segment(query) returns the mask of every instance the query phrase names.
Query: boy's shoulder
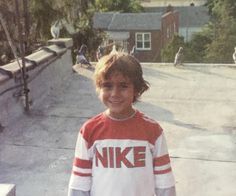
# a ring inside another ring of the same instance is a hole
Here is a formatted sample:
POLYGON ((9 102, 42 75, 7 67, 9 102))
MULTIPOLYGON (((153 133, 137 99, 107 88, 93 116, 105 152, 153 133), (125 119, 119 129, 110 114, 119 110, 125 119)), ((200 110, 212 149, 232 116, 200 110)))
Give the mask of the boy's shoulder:
POLYGON ((102 113, 100 113, 90 118, 86 121, 85 121, 80 129, 80 133, 85 136, 86 134, 87 136, 92 134, 94 130, 96 130, 98 128, 103 126, 105 122, 104 118, 104 114, 102 113))
MULTIPOLYGON (((135 120, 131 122, 136 123, 140 124, 138 125, 140 126, 153 129, 155 130, 162 131, 162 128, 158 122, 153 118, 138 110, 136 111, 135 120)), ((98 114, 93 117, 92 117, 85 122, 82 127, 83 129, 92 130, 95 128, 97 128, 102 127, 108 123, 106 122, 110 120, 109 119, 103 112, 98 114)), ((128 122, 130 122, 129 120, 128 122)))
POLYGON ((83 127, 91 127, 100 123, 104 122, 105 121, 105 117, 103 112, 101 113, 100 113, 92 117, 86 121, 83 125, 83 127))
POLYGON ((136 112, 138 113, 139 117, 140 118, 147 123, 158 125, 160 124, 156 121, 158 120, 156 120, 152 117, 151 117, 144 113, 140 111, 136 112))
POLYGON ((155 129, 157 128, 162 131, 162 129, 160 125, 155 119, 151 117, 146 114, 139 111, 138 112, 139 121, 142 121, 143 124, 148 127, 154 127, 155 129))

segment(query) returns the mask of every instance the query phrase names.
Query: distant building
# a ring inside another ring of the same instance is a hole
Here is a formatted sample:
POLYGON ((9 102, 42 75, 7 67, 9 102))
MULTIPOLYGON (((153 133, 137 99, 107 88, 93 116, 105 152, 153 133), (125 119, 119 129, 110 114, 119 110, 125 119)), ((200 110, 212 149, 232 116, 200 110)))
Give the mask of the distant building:
POLYGON ((180 14, 180 18, 179 35, 183 36, 185 40, 186 41, 190 41, 192 37, 193 34, 197 32, 200 32, 206 24, 208 24, 210 17, 208 13, 208 9, 206 7, 202 6, 190 6, 186 7, 176 7, 176 10, 178 10, 180 14))
POLYGON ((99 13, 95 13, 93 20, 93 28, 106 32, 107 38, 105 41, 107 45, 114 43, 119 46, 118 51, 120 47, 124 51, 130 52, 135 45, 136 51, 136 56, 140 61, 145 62, 156 62, 161 61, 161 50, 172 37, 178 32, 179 26, 179 16, 177 11, 171 11, 164 13, 157 12, 153 13, 119 13, 115 12, 99 13))
MULTIPOLYGON (((190 41, 194 33, 201 31, 204 26, 209 22, 210 17, 208 13, 208 8, 202 5, 198 6, 196 4, 192 3, 187 6, 174 6, 173 9, 179 12, 179 35, 184 37, 185 42, 186 41, 190 41)), ((167 7, 165 6, 157 6, 159 7, 152 6, 148 6, 150 7, 145 7, 145 11, 148 12, 160 12, 164 13, 165 12, 167 7)))
POLYGON ((140 0, 142 6, 147 7, 165 7, 169 5, 176 6, 188 6, 192 3, 197 6, 201 6, 205 4, 208 1, 206 0, 140 0))

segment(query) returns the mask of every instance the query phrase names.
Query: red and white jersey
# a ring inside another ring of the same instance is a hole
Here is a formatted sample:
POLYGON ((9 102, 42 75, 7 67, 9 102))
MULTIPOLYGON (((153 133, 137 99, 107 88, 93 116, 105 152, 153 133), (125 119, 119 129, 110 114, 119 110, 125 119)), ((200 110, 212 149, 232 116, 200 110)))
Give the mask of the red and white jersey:
POLYGON ((75 151, 75 156, 72 173, 68 188, 85 191, 90 191, 90 196, 153 196, 155 188, 168 188, 174 186, 175 182, 171 168, 166 142, 162 129, 157 122, 147 117, 142 113, 137 111, 134 117, 121 121, 112 119, 102 113, 87 121, 82 127, 79 133, 75 151))

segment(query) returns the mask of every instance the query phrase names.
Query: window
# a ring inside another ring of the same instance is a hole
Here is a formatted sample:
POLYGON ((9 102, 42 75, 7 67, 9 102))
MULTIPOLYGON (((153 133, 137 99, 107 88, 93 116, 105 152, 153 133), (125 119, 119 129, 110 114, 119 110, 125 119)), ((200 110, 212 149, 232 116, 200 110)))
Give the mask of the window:
POLYGON ((151 48, 151 33, 136 33, 136 48, 139 50, 150 50, 151 48))

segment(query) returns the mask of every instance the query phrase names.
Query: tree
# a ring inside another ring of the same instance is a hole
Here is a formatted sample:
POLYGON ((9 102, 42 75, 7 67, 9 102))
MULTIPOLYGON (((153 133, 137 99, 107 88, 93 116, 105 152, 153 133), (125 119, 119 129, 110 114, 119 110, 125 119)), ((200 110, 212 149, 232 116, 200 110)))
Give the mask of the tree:
POLYGON ((50 32, 50 28, 53 21, 59 18, 60 15, 61 17, 61 13, 58 10, 54 9, 53 8, 54 1, 52 0, 31 0, 29 5, 30 9, 30 13, 32 17, 32 24, 36 24, 33 27, 34 37, 34 41, 37 42, 38 40, 43 41, 45 41, 51 38, 50 32))
POLYGON ((75 32, 72 33, 67 31, 64 27, 59 34, 63 37, 72 37, 75 44, 74 47, 75 48, 79 47, 83 43, 89 46, 91 42, 86 37, 90 36, 90 40, 93 40, 93 38, 100 37, 93 31, 92 24, 92 15, 94 11, 94 6, 95 0, 36 0, 30 0, 30 13, 32 17, 32 24, 35 24, 32 29, 34 36, 34 41, 37 42, 47 41, 47 40, 52 38, 50 32, 50 28, 53 23, 58 20, 62 20, 75 29, 75 32))
POLYGON ((209 30, 209 34, 213 32, 213 38, 211 42, 207 44, 206 50, 206 54, 205 59, 209 62, 231 63, 232 61, 232 56, 233 48, 235 47, 236 39, 236 5, 235 0, 226 0, 222 1, 218 0, 208 0, 206 5, 207 5, 209 9, 209 13, 211 14, 211 22, 209 26, 208 25, 209 30))
POLYGON ((232 63, 232 53, 233 53, 236 41, 236 22, 234 21, 232 21, 230 25, 229 23, 228 29, 226 26, 226 29, 222 30, 222 33, 219 29, 218 32, 218 34, 216 38, 211 43, 207 45, 205 58, 208 62, 219 63, 232 63))
POLYGON ((110 11, 114 11, 126 13, 139 12, 144 10, 142 6, 140 5, 140 1, 136 0, 96 0, 96 9, 99 11, 106 12, 110 11))
POLYGON ((73 38, 74 44, 74 48, 78 48, 81 44, 86 44, 91 52, 90 56, 93 57, 96 49, 102 40, 104 34, 93 29, 93 21, 92 23, 93 14, 97 11, 109 11, 132 12, 136 12, 141 10, 142 8, 140 5, 138 0, 114 0, 116 1, 108 0, 30 0, 30 13, 32 16, 32 24, 36 24, 33 29, 35 41, 39 40, 41 41, 45 41, 51 38, 50 31, 50 27, 52 23, 59 19, 63 19, 64 20, 71 25, 72 25, 76 32, 72 34, 67 32, 64 27, 61 31, 61 36, 69 36, 73 38))
POLYGON ((195 34, 190 42, 186 43, 187 52, 185 50, 185 60, 193 62, 198 62, 221 63, 232 63, 232 53, 233 53, 236 41, 236 7, 235 0, 208 0, 206 4, 208 8, 210 16, 210 21, 206 27, 202 31, 195 34))
POLYGON ((192 38, 188 44, 188 52, 186 57, 187 61, 197 63, 204 62, 205 60, 207 45, 211 43, 212 41, 212 37, 209 32, 208 29, 205 29, 201 32, 195 33, 192 38))

